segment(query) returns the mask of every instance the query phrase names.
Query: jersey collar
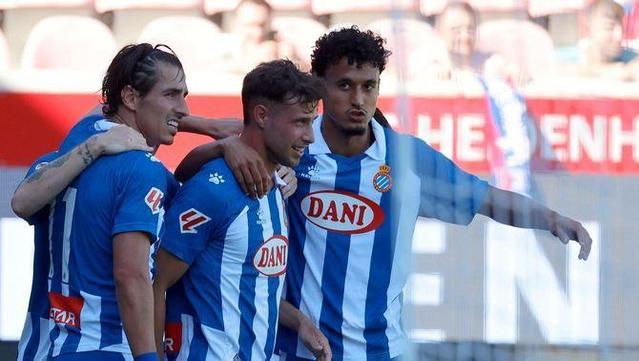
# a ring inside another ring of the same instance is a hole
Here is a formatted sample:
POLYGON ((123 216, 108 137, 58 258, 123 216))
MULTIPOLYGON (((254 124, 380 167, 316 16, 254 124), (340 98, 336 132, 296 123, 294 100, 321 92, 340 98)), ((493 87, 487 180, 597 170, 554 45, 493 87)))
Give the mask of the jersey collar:
MULTIPOLYGON (((384 161, 386 156, 385 137, 385 133, 383 127, 372 117, 371 122, 373 134, 375 138, 374 142, 364 153, 371 158, 375 160, 384 161)), ((314 135, 315 137, 315 142, 309 145, 309 155, 332 154, 321 132, 321 124, 323 120, 323 115, 319 115, 315 120, 313 124, 314 135)))

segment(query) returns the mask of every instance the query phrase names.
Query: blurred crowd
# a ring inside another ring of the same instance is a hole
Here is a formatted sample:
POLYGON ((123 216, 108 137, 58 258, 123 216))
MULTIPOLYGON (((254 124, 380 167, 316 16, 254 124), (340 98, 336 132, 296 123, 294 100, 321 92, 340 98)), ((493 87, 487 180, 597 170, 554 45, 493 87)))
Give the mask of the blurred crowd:
POLYGON ((385 77, 416 82, 500 79, 516 88, 525 86, 540 79, 567 78, 602 78, 630 83, 639 79, 639 59, 637 52, 639 33, 639 0, 589 0, 565 2, 578 5, 562 7, 563 2, 534 0, 515 2, 525 4, 556 4, 557 12, 531 15, 530 6, 494 9, 482 4, 495 1, 397 1, 402 4, 399 12, 371 0, 371 6, 361 11, 348 0, 323 2, 325 10, 310 1, 242 0, 220 1, 185 1, 183 5, 160 0, 142 2, 144 6, 110 0, 116 4, 98 9, 97 4, 109 1, 37 1, 26 10, 6 0, 0 18, 4 35, 0 32, 0 73, 15 70, 89 70, 100 69, 102 59, 109 59, 108 53, 128 42, 144 41, 165 43, 173 48, 183 61, 189 72, 212 72, 240 77, 259 63, 277 58, 289 58, 305 69, 310 69, 310 53, 315 39, 329 28, 352 24, 381 33, 394 53, 385 77), (134 11, 145 10, 141 19, 134 11), (333 13, 325 13, 331 10, 329 3, 335 3, 333 13))

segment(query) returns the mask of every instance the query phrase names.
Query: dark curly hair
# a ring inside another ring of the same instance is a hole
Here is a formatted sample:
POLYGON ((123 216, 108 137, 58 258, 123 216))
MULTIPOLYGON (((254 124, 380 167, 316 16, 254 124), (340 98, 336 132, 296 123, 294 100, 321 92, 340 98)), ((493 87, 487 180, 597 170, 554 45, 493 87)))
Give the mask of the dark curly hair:
POLYGON ((288 60, 279 59, 270 62, 262 63, 252 70, 244 77, 241 95, 242 99, 244 118, 244 123, 248 124, 252 118, 251 111, 257 100, 264 99, 281 104, 295 104, 310 105, 314 108, 325 93, 323 83, 318 77, 305 72, 300 71, 296 65, 288 60))
POLYGON ((159 79, 159 64, 162 63, 174 66, 183 71, 183 67, 180 61, 170 47, 163 44, 159 44, 155 46, 146 43, 128 45, 122 48, 113 59, 109 66, 103 79, 101 92, 102 94, 103 113, 108 116, 114 115, 123 103, 121 96, 121 91, 128 85, 132 86, 143 97, 149 92, 159 79))
POLYGON ((323 35, 316 41, 311 58, 312 73, 323 78, 328 67, 337 64, 342 58, 346 57, 349 64, 354 64, 361 65, 369 63, 378 68, 381 73, 385 68, 387 62, 387 58, 391 55, 390 51, 384 48, 385 40, 381 37, 370 30, 366 31, 362 31, 356 26, 335 30, 323 35))

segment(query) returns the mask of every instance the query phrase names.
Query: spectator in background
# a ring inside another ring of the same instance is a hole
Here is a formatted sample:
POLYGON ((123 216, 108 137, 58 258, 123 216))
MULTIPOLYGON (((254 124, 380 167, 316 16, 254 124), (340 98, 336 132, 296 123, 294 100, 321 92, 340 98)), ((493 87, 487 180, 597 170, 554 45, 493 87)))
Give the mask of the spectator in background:
POLYGON ((237 36, 239 46, 230 59, 229 66, 232 72, 243 75, 259 64, 280 58, 287 58, 295 63, 303 70, 309 69, 308 61, 303 61, 292 44, 282 39, 272 27, 272 17, 273 9, 266 0, 241 0, 235 10, 231 32, 237 36))
POLYGON ((514 64, 508 62, 505 58, 498 54, 486 53, 476 48, 477 32, 479 17, 475 9, 465 1, 450 1, 437 17, 435 26, 438 34, 446 44, 448 51, 448 57, 435 65, 439 79, 448 79, 461 80, 468 79, 475 80, 479 74, 493 78, 497 78, 518 84, 526 82, 529 78, 514 64))
POLYGON ((619 80, 637 80, 639 76, 639 57, 636 51, 623 46, 624 29, 623 24, 624 10, 622 6, 613 0, 596 0, 586 9, 585 14, 588 21, 588 37, 582 41, 577 47, 560 49, 557 54, 558 60, 572 66, 560 66, 562 71, 578 75, 596 77, 604 77, 619 80))

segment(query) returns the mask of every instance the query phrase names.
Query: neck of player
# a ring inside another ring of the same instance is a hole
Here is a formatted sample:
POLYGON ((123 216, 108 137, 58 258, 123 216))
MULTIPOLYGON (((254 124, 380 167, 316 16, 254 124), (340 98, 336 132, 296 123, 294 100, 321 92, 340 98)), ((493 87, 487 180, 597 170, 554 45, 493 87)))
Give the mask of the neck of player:
POLYGON ((374 138, 370 122, 361 133, 345 130, 336 125, 336 122, 330 119, 330 114, 328 118, 323 119, 321 126, 322 135, 332 153, 347 157, 351 157, 359 155, 363 153, 371 146, 374 141, 374 138))
POLYGON ((265 143, 264 142, 263 135, 261 131, 250 126, 246 126, 240 136, 240 140, 248 146, 254 149, 260 156, 263 161, 267 171, 270 175, 274 173, 278 165, 277 163, 269 158, 265 143))

